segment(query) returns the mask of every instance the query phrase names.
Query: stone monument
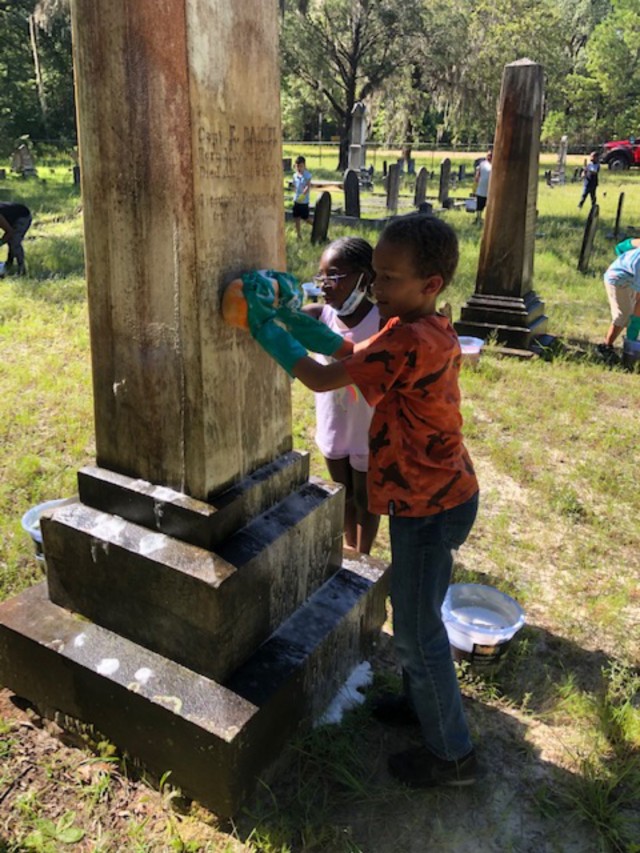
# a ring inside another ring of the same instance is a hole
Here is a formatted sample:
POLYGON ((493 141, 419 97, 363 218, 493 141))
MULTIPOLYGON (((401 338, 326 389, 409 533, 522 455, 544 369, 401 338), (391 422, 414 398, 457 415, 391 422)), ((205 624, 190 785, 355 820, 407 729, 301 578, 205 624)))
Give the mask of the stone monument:
POLYGON ((454 325, 459 334, 476 336, 485 339, 492 333, 496 334, 498 342, 511 348, 527 350, 536 336, 546 331, 547 318, 544 314, 544 305, 532 289, 538 174, 539 140, 543 93, 543 67, 526 58, 506 65, 503 75, 493 156, 491 181, 474 294, 462 308, 460 320, 454 325))
POLYGON ((360 204, 360 184, 357 173, 353 169, 348 169, 345 174, 343 182, 343 186, 345 203, 345 215, 353 217, 360 218, 361 209, 360 204))
POLYGON ((388 167, 387 184, 386 207, 388 211, 395 213, 398 210, 400 182, 400 166, 397 164, 393 164, 388 167))
POLYGON ((243 0, 96 0, 72 4, 72 15, 91 339, 97 463, 78 472, 78 500, 45 514, 41 520, 47 581, 0 605, 0 683, 34 702, 45 714, 59 713, 86 722, 159 775, 171 770, 173 783, 221 815, 233 815, 278 757, 289 738, 319 715, 352 667, 367 655, 385 618, 386 570, 379 562, 357 555, 342 561, 343 493, 338 486, 309 478, 307 454, 292 451, 290 380, 248 336, 223 324, 219 309, 223 287, 246 268, 285 267, 279 102, 277 5, 243 0))
POLYGON ((366 145, 367 135, 366 108, 363 102, 356 102, 351 112, 351 128, 349 152, 348 168, 353 169, 357 172, 366 165, 366 145))
POLYGON ((428 170, 422 166, 418 173, 416 180, 414 196, 414 205, 419 208, 421 204, 426 201, 426 194, 428 179, 428 170))
POLYGON ((449 190, 451 171, 451 162, 450 158, 444 158, 441 163, 440 170, 438 200, 441 206, 444 208, 448 207, 449 199, 449 190))

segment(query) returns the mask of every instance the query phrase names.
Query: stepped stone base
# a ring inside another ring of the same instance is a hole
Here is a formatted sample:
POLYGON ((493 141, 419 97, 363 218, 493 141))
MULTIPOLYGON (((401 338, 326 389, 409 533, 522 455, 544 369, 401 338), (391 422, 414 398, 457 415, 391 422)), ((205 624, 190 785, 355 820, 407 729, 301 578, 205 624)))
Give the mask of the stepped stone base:
POLYGON ((474 293, 461 310, 461 319, 453 325, 458 334, 478 337, 486 340, 491 334, 495 335, 498 344, 520 350, 528 349, 536 337, 546 332, 548 319, 544 314, 544 304, 532 290, 522 297, 513 297, 474 293))
POLYGON ((171 770, 171 782, 221 816, 233 816, 289 740, 321 713, 353 667, 367 657, 384 621, 389 572, 381 563, 363 555, 344 564, 222 684, 170 660, 49 602, 44 583, 0 605, 0 682, 37 705, 46 716, 57 711, 90 724, 124 750, 137 757, 157 776, 171 770))

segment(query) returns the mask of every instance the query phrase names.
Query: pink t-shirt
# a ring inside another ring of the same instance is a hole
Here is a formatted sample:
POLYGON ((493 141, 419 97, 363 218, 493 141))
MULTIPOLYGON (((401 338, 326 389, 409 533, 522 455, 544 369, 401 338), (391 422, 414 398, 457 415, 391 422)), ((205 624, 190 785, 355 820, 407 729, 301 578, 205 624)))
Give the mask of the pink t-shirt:
MULTIPOLYGON (((316 442, 324 458, 337 459, 356 456, 368 457, 368 436, 373 410, 355 384, 334 390, 315 394, 316 410, 316 442)), ((340 318, 335 310, 328 305, 323 307, 319 320, 346 339, 357 343, 362 342, 378 332, 380 327, 380 315, 377 307, 373 306, 363 320, 353 328, 349 328, 340 318)), ((314 357, 320 362, 327 364, 335 361, 331 357, 318 354, 314 357)))

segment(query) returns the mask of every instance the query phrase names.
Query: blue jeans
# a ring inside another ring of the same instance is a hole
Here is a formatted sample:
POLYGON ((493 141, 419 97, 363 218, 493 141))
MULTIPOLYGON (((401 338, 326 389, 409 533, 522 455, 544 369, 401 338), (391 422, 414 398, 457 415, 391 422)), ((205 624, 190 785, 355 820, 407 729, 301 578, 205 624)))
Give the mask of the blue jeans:
POLYGON ((418 715, 427 747, 441 759, 454 760, 464 757, 472 748, 470 734, 463 712, 461 696, 447 633, 441 617, 441 607, 450 582, 453 563, 452 549, 458 549, 467 538, 477 515, 478 498, 478 493, 464 504, 434 515, 416 518, 389 516, 389 526, 392 555, 391 598, 393 610, 394 642, 404 674, 406 695, 418 715))

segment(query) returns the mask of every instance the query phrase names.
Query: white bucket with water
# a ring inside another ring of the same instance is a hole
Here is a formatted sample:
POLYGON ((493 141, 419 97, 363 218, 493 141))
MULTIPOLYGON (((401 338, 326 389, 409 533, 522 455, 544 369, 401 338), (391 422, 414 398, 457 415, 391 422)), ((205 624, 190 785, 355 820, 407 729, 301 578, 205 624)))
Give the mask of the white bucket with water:
POLYGON ((520 606, 513 598, 491 586, 467 583, 469 584, 453 584, 449 588, 442 607, 442 615, 454 657, 459 660, 469 660, 473 663, 481 665, 493 664, 504 655, 512 638, 525 624, 524 612, 520 606))
POLYGON ((21 521, 23 529, 28 533, 34 543, 36 554, 36 558, 40 561, 44 561, 44 556, 42 544, 42 535, 40 527, 40 520, 42 515, 45 511, 50 510, 63 505, 74 503, 78 501, 78 496, 68 498, 51 500, 37 505, 28 510, 22 517, 21 521))
POLYGON ((463 362, 475 364, 479 361, 482 350, 484 346, 484 340, 476 337, 468 336, 459 336, 459 341, 461 349, 463 362))

